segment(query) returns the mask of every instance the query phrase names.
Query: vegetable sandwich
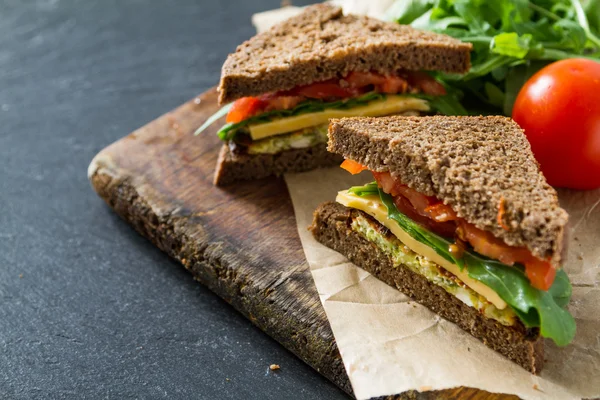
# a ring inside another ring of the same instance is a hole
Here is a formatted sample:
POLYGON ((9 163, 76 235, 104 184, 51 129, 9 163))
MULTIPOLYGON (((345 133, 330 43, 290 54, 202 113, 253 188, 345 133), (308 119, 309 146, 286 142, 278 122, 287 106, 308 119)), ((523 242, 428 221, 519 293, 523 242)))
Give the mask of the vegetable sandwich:
POLYGON ((502 117, 410 117, 392 116, 379 118, 353 118, 333 119, 329 127, 328 150, 346 158, 342 167, 353 173, 370 170, 376 181, 339 192, 335 202, 323 203, 315 212, 311 231, 318 241, 348 257, 352 262, 454 323, 493 349, 534 374, 543 368, 543 338, 549 338, 562 347, 574 338, 575 321, 565 308, 571 296, 571 284, 561 268, 568 215, 559 205, 556 193, 539 170, 523 131, 512 120, 502 117))
POLYGON ((471 45, 441 34, 427 32, 362 16, 344 15, 340 7, 324 4, 309 7, 302 13, 283 22, 243 43, 224 63, 219 88, 219 104, 228 104, 217 116, 227 114, 226 123, 217 134, 224 141, 217 164, 214 181, 219 186, 235 181, 256 179, 288 172, 297 172, 340 163, 340 155, 328 153, 326 149, 328 119, 333 118, 359 116, 379 116, 403 114, 417 115, 431 111, 455 113, 455 106, 461 107, 427 71, 443 71, 449 73, 464 73, 469 70, 471 45))

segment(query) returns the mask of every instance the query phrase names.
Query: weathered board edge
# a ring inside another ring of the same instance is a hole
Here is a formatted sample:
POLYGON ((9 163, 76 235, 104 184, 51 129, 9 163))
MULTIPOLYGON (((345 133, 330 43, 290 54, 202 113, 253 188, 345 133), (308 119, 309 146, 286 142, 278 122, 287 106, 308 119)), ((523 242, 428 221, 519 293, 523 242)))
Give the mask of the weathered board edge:
POLYGON ((205 246, 199 245, 188 238, 179 227, 180 217, 162 217, 156 214, 128 180, 121 180, 95 170, 90 177, 91 183, 97 193, 113 211, 128 223, 139 233, 163 251, 183 265, 197 280, 230 304, 259 328, 351 396, 352 390, 336 345, 335 341, 328 342, 319 335, 313 335, 295 319, 281 313, 275 316, 273 310, 269 308, 269 293, 259 293, 241 277, 236 274, 234 268, 230 268, 217 249, 208 249, 209 242, 205 246), (286 323, 282 323, 282 319, 287 319, 286 323))

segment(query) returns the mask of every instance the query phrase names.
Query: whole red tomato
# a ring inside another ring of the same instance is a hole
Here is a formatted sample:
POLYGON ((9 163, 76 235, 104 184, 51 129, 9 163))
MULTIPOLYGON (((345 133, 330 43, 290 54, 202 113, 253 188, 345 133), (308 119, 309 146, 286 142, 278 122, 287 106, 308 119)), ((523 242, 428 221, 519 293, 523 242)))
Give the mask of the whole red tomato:
POLYGON ((542 171, 551 185, 576 189, 591 189, 600 187, 600 63, 587 59, 567 59, 550 64, 539 71, 529 79, 518 94, 513 110, 512 117, 525 131, 535 156, 541 166, 542 171))

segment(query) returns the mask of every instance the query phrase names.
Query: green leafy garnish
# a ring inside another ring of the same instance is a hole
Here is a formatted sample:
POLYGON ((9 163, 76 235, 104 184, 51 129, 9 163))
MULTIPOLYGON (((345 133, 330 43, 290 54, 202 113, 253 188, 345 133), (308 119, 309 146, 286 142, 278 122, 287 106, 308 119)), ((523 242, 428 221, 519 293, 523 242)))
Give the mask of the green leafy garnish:
POLYGON ((233 104, 234 103, 231 103, 224 106, 220 109, 214 114, 210 117, 207 120, 202 126, 195 131, 194 135, 196 136, 202 132, 211 125, 219 119, 227 115, 233 104))
POLYGON ((355 186, 348 189, 348 192, 355 194, 359 196, 378 195, 379 195, 379 190, 378 186, 376 182, 372 182, 362 186, 355 186))
POLYGON ((420 94, 411 94, 411 96, 427 100, 431 110, 444 115, 453 116, 461 116, 468 115, 467 111, 460 102, 458 92, 455 91, 443 96, 435 96, 420 94))
POLYGON ((378 189, 377 184, 374 182, 363 186, 353 187, 348 191, 359 196, 378 195, 388 211, 388 218, 392 219, 414 239, 428 246, 445 259, 458 265, 461 269, 466 267, 470 277, 485 284, 498 294, 515 312, 527 328, 539 327, 542 336, 552 339, 558 346, 564 346, 571 342, 575 334, 575 321, 569 312, 563 308, 567 305, 571 295, 571 286, 567 276, 563 270, 557 271, 555 280, 549 291, 542 291, 532 287, 521 266, 509 266, 469 250, 465 251, 462 258, 458 259, 451 253, 449 249, 452 242, 426 229, 406 216, 397 209, 391 196, 378 189))
POLYGON ((471 101, 464 104, 473 111, 498 113, 499 109, 509 116, 516 97, 525 80, 548 63, 566 58, 583 57, 600 61, 600 2, 596 0, 435 0, 397 0, 388 11, 388 17, 402 24, 409 24, 417 28, 446 34, 473 44, 472 67, 467 75, 438 74, 437 78, 448 86, 465 92, 471 101), (482 101, 487 110, 481 110, 482 101))

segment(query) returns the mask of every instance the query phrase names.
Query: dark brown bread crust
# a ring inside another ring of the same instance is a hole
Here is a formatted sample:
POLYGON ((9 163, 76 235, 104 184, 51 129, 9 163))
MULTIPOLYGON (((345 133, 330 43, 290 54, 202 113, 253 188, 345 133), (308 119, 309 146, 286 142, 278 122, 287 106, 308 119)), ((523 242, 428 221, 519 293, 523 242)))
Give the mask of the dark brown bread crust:
POLYGON ((543 341, 537 329, 527 329, 521 324, 510 327, 501 324, 480 314, 476 309, 468 306, 438 286, 431 283, 425 278, 402 266, 394 267, 390 258, 375 245, 350 229, 351 220, 360 215, 378 223, 367 214, 359 210, 349 208, 337 203, 329 202, 320 205, 314 214, 313 224, 310 228, 316 240, 344 255, 351 261, 387 284, 396 288, 446 319, 456 324, 491 348, 503 355, 532 373, 539 373, 543 366, 543 341))
POLYGON ((250 39, 238 47, 235 53, 229 55, 222 69, 219 103, 224 104, 245 96, 253 96, 269 92, 292 89, 297 86, 347 75, 351 71, 376 71, 386 74, 402 69, 413 70, 436 70, 454 73, 464 73, 469 70, 471 45, 447 36, 419 30, 407 26, 366 17, 350 15, 344 16, 341 8, 326 4, 310 6, 300 15, 293 17, 250 39))
POLYGON ((214 185, 223 186, 238 181, 259 179, 274 175, 279 176, 288 172, 302 172, 322 167, 327 167, 340 164, 343 160, 341 156, 327 152, 326 144, 319 144, 309 148, 287 150, 276 154, 259 154, 255 155, 243 154, 238 154, 231 152, 228 144, 224 144, 220 151, 215 172, 214 185))
POLYGON ((396 117, 378 118, 349 118, 332 120, 329 129, 328 150, 363 164, 373 171, 388 171, 407 185, 424 194, 435 196, 450 206, 458 215, 479 228, 491 232, 510 246, 526 247, 539 259, 548 259, 556 266, 560 266, 561 254, 568 215, 559 205, 556 192, 546 181, 538 166, 524 133, 513 120, 503 117, 396 117), (502 220, 505 229, 497 222, 500 204, 505 208, 502 220))

